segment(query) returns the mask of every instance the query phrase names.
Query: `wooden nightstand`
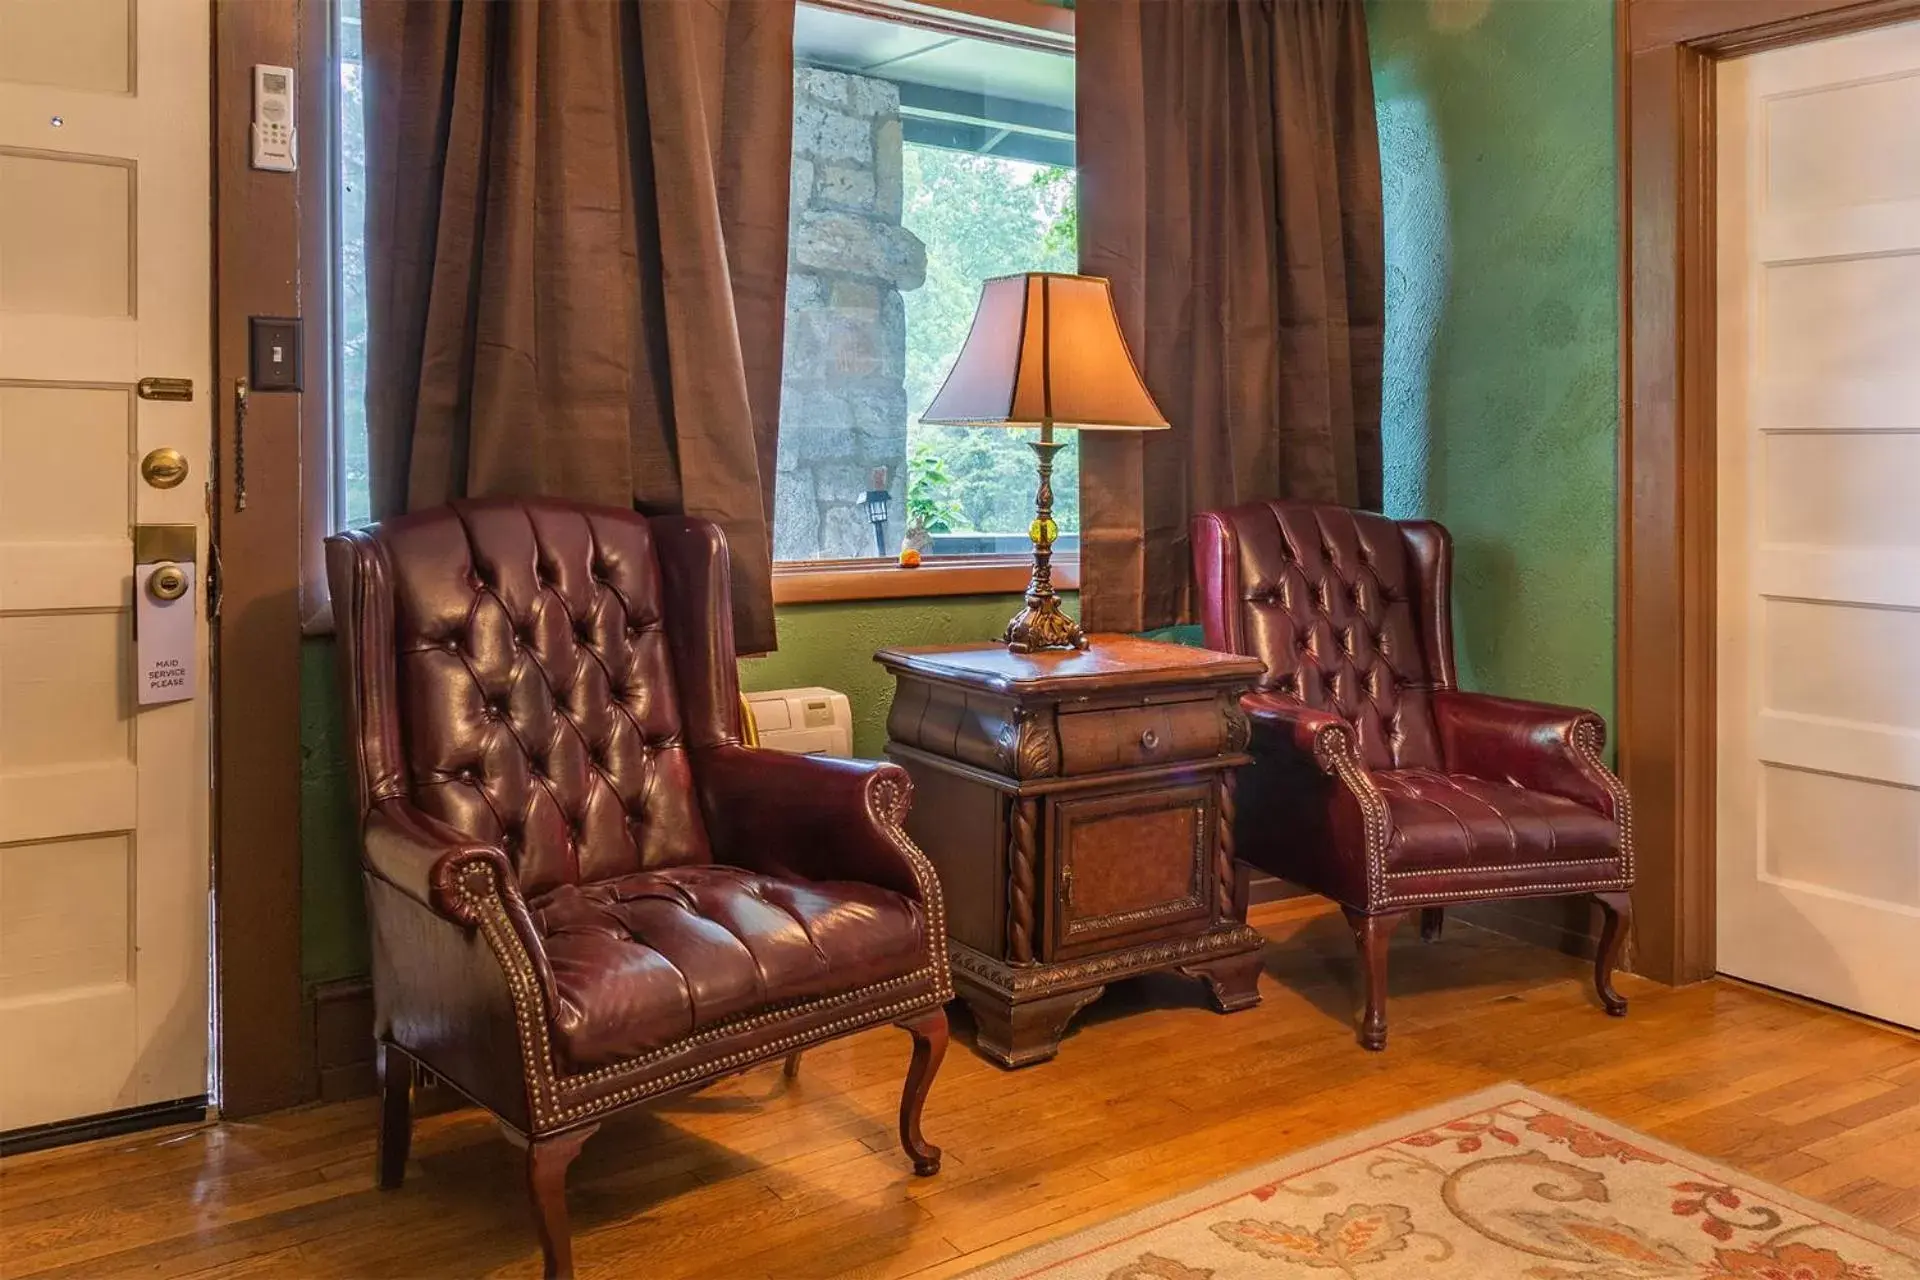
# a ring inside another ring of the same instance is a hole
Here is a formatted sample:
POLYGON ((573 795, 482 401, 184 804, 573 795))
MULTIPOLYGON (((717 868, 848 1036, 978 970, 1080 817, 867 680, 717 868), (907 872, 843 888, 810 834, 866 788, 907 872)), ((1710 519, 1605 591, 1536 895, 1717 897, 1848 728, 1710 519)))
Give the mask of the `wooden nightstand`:
POLYGON ((1115 979, 1169 969, 1206 982, 1217 1007, 1225 1013, 1257 1004, 1262 937, 1244 924, 1245 896, 1236 890, 1232 843, 1233 769, 1246 761, 1248 726, 1237 700, 1263 670, 1258 659, 1115 635, 1093 637, 1089 651, 1016 654, 996 643, 880 651, 875 658, 896 676, 887 754, 910 771, 916 788, 907 830, 939 870, 946 894, 955 986, 977 1017, 980 1050, 1006 1067, 1052 1058, 1068 1021, 1115 979))

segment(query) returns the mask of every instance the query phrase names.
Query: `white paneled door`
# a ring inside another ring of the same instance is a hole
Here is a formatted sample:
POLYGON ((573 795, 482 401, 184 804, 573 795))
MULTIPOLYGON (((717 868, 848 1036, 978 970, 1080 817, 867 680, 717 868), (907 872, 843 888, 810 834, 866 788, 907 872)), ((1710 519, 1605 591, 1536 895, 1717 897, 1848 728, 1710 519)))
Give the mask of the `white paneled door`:
POLYGON ((1725 62, 1718 70, 1719 611, 1718 962, 1722 971, 1910 1026, 1920 1026, 1920 24, 1906 24, 1725 62))
POLYGON ((208 1042, 208 758, 203 567, 211 394, 209 0, 0 0, 0 1132, 206 1093, 208 1042), (143 708, 136 692, 135 596, 143 592, 185 638, 183 659, 149 696, 195 695, 143 708), (186 479, 166 489, 142 480, 141 459, 169 447, 185 458, 186 479), (135 529, 190 585, 167 573, 135 583, 135 529), (151 379, 191 379, 191 400, 143 398, 136 387, 151 379))

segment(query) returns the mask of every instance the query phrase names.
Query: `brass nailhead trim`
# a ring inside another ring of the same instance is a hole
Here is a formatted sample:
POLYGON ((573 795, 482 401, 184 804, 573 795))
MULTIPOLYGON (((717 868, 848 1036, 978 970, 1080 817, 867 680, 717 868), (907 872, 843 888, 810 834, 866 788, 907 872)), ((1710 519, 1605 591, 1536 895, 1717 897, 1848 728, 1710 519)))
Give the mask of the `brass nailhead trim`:
POLYGON ((1493 901, 1508 897, 1557 896, 1586 892, 1627 889, 1631 887, 1631 880, 1614 879, 1585 882, 1553 887, 1548 894, 1538 894, 1524 889, 1514 893, 1503 893, 1498 890, 1479 889, 1413 894, 1384 898, 1378 905, 1384 906, 1464 899, 1493 901))
MULTIPOLYGON (((1545 861, 1517 864, 1503 864, 1482 869, 1490 873, 1555 868, 1583 867, 1619 863, 1624 860, 1618 855, 1608 857, 1573 860, 1545 861)), ((1386 879, 1390 880, 1422 877, 1440 873, 1433 870, 1412 870, 1408 871, 1391 871, 1386 873, 1386 879)), ((1443 873, 1451 874, 1461 870, 1476 870, 1472 868, 1461 869, 1448 867, 1443 873)))
POLYGON ((906 835, 901 823, 911 792, 911 780, 886 774, 867 787, 867 813, 906 858, 920 895, 926 921, 927 965, 907 975, 829 997, 770 1011, 702 1032, 649 1055, 587 1073, 563 1077, 558 1073, 549 1035, 544 996, 530 957, 507 913, 497 872, 491 862, 474 862, 460 873, 459 898, 467 918, 475 920, 504 972, 514 1008, 532 1124, 536 1130, 552 1129, 707 1076, 715 1076, 860 1027, 874 1025, 923 1009, 940 1007, 953 997, 948 966, 943 892, 930 862, 906 835), (687 1068, 607 1095, 564 1106, 560 1095, 579 1093, 597 1083, 639 1072, 666 1055, 777 1021, 800 1017, 928 980, 934 985, 927 995, 899 1002, 687 1068))
POLYGON ((1629 887, 1635 879, 1635 852, 1633 840, 1631 801, 1625 786, 1617 776, 1605 766, 1600 757, 1600 740, 1603 729, 1597 721, 1584 717, 1575 724, 1571 735, 1572 749, 1612 797, 1621 834, 1621 851, 1624 862, 1624 880, 1629 887))
MULTIPOLYGON (((1375 905, 1386 906, 1400 903, 1498 897, 1503 895, 1483 889, 1391 896, 1387 893, 1387 880, 1434 874, 1430 872, 1386 872, 1384 862, 1389 830, 1388 807, 1369 773, 1359 762, 1351 734, 1343 724, 1324 727, 1315 738, 1315 756, 1323 771, 1336 776, 1356 798, 1362 812, 1365 834, 1369 897, 1375 905)), ((1590 775, 1612 797, 1621 843, 1622 874, 1618 877, 1555 887, 1555 894, 1630 889, 1636 879, 1630 798, 1624 785, 1600 759, 1600 724, 1584 715, 1573 723, 1568 744, 1590 775)), ((1529 863, 1500 870, 1524 870, 1573 865, 1602 865, 1615 859, 1592 859, 1571 863, 1529 863)))
POLYGON ((1326 726, 1315 738, 1315 753, 1323 771, 1336 775, 1355 797, 1363 816, 1369 900, 1379 901, 1385 898, 1384 861, 1389 835, 1389 817, 1386 802, 1368 772, 1358 759, 1352 734, 1344 724, 1326 726))

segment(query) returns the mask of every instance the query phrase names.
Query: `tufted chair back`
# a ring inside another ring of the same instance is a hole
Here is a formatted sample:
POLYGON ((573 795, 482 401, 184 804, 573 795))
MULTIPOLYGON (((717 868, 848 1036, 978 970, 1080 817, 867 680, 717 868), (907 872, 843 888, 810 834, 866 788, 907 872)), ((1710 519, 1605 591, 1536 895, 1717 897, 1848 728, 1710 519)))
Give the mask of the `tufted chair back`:
POLYGON ((476 500, 404 516, 331 540, 328 555, 356 557, 360 598, 336 609, 356 627, 352 680, 362 742, 362 809, 397 793, 467 837, 503 847, 527 894, 663 866, 710 861, 688 748, 738 734, 724 550, 715 566, 674 562, 713 556, 719 541, 701 521, 650 520, 635 513, 534 500, 476 500))
POLYGON ((1370 770, 1443 767, 1431 702, 1434 690, 1454 687, 1450 608, 1451 542, 1445 528, 1431 521, 1399 521, 1334 505, 1265 501, 1196 516, 1193 543, 1201 618, 1208 647, 1260 657, 1267 665, 1260 689, 1339 715, 1353 726, 1362 760, 1370 770))

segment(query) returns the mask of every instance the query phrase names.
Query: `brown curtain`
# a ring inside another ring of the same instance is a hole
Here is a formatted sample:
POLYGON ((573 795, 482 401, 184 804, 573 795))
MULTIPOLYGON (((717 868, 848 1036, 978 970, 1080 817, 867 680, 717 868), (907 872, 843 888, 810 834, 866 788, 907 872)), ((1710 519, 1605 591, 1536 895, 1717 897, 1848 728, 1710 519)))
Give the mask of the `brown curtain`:
POLYGON ((1188 518, 1195 512, 1266 497, 1324 500, 1378 509, 1381 499, 1380 409, 1384 292, 1381 178, 1364 17, 1360 0, 1079 0, 1077 19, 1081 269, 1111 278, 1129 341, 1173 430, 1149 434, 1081 433, 1083 613, 1088 629, 1141 630, 1189 618, 1188 518))
POLYGON ((376 518, 480 494, 540 494, 712 518, 726 530, 733 562, 736 640, 743 653, 773 649, 770 527, 784 311, 794 6, 791 0, 368 0, 364 8, 368 173, 370 469, 376 518))

